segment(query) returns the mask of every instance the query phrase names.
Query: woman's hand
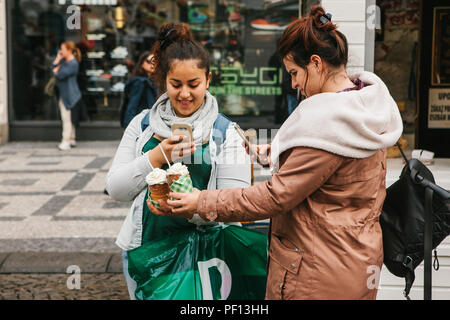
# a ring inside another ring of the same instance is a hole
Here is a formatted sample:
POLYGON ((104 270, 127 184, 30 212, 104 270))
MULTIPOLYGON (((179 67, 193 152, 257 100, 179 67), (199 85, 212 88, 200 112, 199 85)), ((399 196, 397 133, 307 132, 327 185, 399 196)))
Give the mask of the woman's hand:
POLYGON ((53 74, 56 75, 58 74, 60 67, 60 63, 63 58, 62 54, 63 53, 59 50, 57 55, 53 63, 53 64, 57 66, 53 69, 53 74))
POLYGON ((183 142, 184 136, 180 135, 176 135, 162 141, 159 146, 153 149, 149 153, 149 159, 151 164, 153 168, 161 168, 167 162, 161 150, 161 147, 168 160, 171 164, 178 159, 187 157, 195 153, 196 149, 194 142, 183 142))
POLYGON ((270 144, 260 145, 255 145, 251 144, 250 146, 246 145, 244 141, 243 145, 245 148, 247 153, 250 155, 252 163, 256 162, 260 164, 261 166, 266 167, 271 167, 272 165, 270 158, 271 145, 270 144), (257 159, 256 154, 258 154, 258 158, 257 159), (251 151, 250 153, 250 149, 251 147, 251 151))
POLYGON ((194 188, 193 193, 180 193, 170 192, 169 197, 175 200, 168 200, 167 203, 161 200, 159 202, 161 209, 156 208, 151 202, 149 198, 147 201, 148 208, 156 215, 161 216, 167 216, 178 217, 188 219, 192 219, 193 215, 196 213, 198 201, 201 191, 194 188))
POLYGON ((63 56, 61 50, 59 50, 55 59, 53 63, 53 64, 58 65, 61 61, 63 58, 63 56))

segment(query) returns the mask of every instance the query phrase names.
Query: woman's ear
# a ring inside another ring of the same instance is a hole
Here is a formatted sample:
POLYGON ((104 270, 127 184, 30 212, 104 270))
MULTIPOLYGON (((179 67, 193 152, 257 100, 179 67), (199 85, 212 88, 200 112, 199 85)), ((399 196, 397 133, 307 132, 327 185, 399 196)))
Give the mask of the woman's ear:
POLYGON ((312 63, 314 69, 315 68, 319 73, 323 71, 323 62, 319 55, 313 54, 310 59, 310 63, 312 63))
POLYGON ((212 73, 210 71, 207 77, 207 84, 206 88, 209 89, 210 82, 212 77, 212 73))

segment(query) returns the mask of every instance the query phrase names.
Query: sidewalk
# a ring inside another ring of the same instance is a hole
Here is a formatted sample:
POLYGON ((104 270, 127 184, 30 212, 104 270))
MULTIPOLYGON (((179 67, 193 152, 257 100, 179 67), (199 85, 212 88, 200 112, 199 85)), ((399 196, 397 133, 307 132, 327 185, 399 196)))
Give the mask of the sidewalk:
MULTIPOLYGON (((0 147, 0 273, 66 273, 67 266, 76 265, 88 273, 122 273, 120 250, 114 243, 131 203, 116 202, 103 193, 106 176, 119 141, 110 142, 80 142, 77 148, 64 153, 58 150, 55 143, 32 142, 28 143, 11 143, 0 147)), ((436 164, 430 167, 438 184, 450 190, 450 159, 436 159, 436 164)), ((397 179, 403 166, 402 159, 388 159, 387 187, 397 179)), ((255 169, 255 184, 269 179, 268 171, 259 167, 255 169)))
MULTIPOLYGON (((114 242, 131 204, 127 203, 117 202, 104 194, 105 180, 119 141, 109 142, 80 142, 76 148, 66 152, 59 151, 56 147, 56 143, 31 142, 21 143, 11 143, 0 147, 0 274, 19 273, 66 273, 67 266, 76 265, 86 273, 122 273, 120 250, 114 242)), ((258 183, 270 177, 255 169, 255 179, 258 183)))

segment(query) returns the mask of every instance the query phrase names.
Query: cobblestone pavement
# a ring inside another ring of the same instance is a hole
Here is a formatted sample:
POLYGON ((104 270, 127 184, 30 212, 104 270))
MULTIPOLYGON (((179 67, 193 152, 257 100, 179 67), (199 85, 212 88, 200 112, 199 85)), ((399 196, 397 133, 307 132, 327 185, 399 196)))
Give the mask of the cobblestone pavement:
POLYGON ((109 274, 81 274, 80 279, 80 289, 69 290, 67 284, 71 275, 67 274, 0 274, 0 300, 128 300, 129 297, 124 278, 122 274, 107 273, 109 274))
MULTIPOLYGON (((79 142, 77 147, 67 152, 62 152, 57 149, 55 143, 32 142, 12 143, 0 147, 0 252, 23 251, 73 251, 110 252, 117 249, 114 242, 132 202, 117 202, 104 193, 106 176, 112 162, 119 141, 103 141, 101 142, 79 142)), ((261 176, 260 169, 255 169, 255 181, 264 181, 270 176, 266 174, 261 176)))
MULTIPOLYGON (((14 300, 33 299, 121 300, 129 298, 121 268, 120 251, 114 242, 131 204, 115 201, 103 193, 105 185, 105 179, 119 141, 100 142, 79 142, 77 148, 64 153, 58 150, 55 143, 32 142, 26 143, 10 143, 0 147, 0 299, 14 300), (68 265, 78 265, 86 273, 81 273, 81 286, 79 290, 69 290, 66 283, 71 274, 65 273, 68 265)), ((450 190, 450 159, 436 159, 435 165, 431 168, 438 184, 450 190)), ((387 187, 397 179, 403 166, 401 159, 388 159, 387 187)), ((270 178, 269 171, 255 166, 255 185, 270 178)))
MULTIPOLYGON (((120 251, 114 242, 131 204, 114 201, 109 196, 104 194, 105 180, 119 141, 95 141, 93 142, 79 142, 77 147, 67 152, 61 152, 56 147, 56 143, 48 142, 30 142, 10 143, 0 147, 0 300, 16 300, 33 299, 37 300, 58 299, 95 300, 104 299, 125 300, 130 299, 122 273, 120 251), (64 274, 68 265, 78 265, 87 273, 81 273, 81 290, 69 290, 66 283, 70 274, 64 274)), ((255 169, 255 181, 260 182, 269 178, 267 172, 262 175, 260 169, 255 169)))

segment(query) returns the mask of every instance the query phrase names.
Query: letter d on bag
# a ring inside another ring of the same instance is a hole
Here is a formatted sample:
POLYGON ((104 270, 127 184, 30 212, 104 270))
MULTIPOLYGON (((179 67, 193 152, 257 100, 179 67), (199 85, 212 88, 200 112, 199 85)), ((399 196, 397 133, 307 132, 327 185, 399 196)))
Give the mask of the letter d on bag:
POLYGON ((230 270, 226 263, 222 259, 215 258, 207 261, 199 261, 198 265, 202 286, 203 300, 213 300, 213 296, 211 282, 209 272, 210 267, 216 267, 220 273, 221 277, 221 287, 220 291, 221 295, 221 300, 226 300, 231 292, 232 278, 230 270))

